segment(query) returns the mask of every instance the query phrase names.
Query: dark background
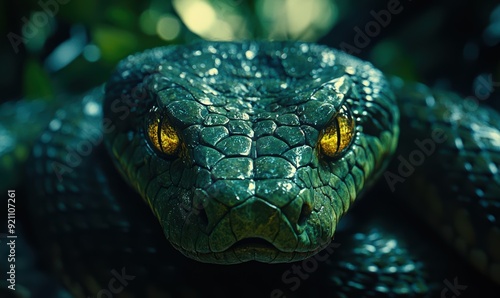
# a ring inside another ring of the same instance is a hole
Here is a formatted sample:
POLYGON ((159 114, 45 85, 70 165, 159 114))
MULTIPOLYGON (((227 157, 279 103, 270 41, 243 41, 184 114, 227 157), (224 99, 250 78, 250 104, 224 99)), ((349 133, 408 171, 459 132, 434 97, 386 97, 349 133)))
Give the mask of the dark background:
MULTIPOLYGON (((359 1, 337 0, 294 1, 270 0, 182 1, 182 3, 205 3, 195 12, 187 4, 179 5, 180 1, 100 1, 58 0, 48 1, 28 0, 24 1, 1 1, 0 6, 0 31, 3 39, 0 45, 0 75, 1 101, 40 98, 50 99, 61 94, 77 94, 106 81, 117 62, 132 53, 156 46, 186 43, 200 38, 229 40, 254 39, 286 39, 311 41, 346 50, 354 55, 372 62, 386 73, 421 82, 432 86, 456 91, 465 97, 469 96, 500 109, 500 5, 498 1, 473 1, 363 0, 359 1), (203 28, 192 20, 207 18, 207 5, 211 8, 212 18, 220 22, 209 28, 203 28), (373 16, 390 16, 385 26, 373 16), (306 3, 319 6, 314 9, 302 7, 306 3), (223 33, 228 27, 232 30, 230 35, 223 33), (396 13, 386 12, 390 6, 396 13), (302 26, 290 25, 301 22, 302 26), (25 42, 17 43, 22 38, 25 42)), ((26 254, 27 264, 34 258, 26 254)), ((28 246, 22 243, 18 249, 28 246)))
POLYGON ((3 1, 0 5, 0 28, 3 38, 0 48, 0 61, 3 70, 0 74, 1 99, 6 100, 27 97, 53 96, 62 92, 81 92, 105 81, 116 63, 126 55, 152 47, 176 43, 185 43, 198 38, 215 39, 294 39, 314 41, 334 47, 346 49, 342 45, 348 44, 353 46, 364 44, 352 54, 371 61, 387 73, 454 90, 465 96, 474 95, 474 81, 480 75, 493 75, 492 80, 500 81, 500 7, 497 1, 462 1, 372 0, 350 1, 345 0, 287 1, 266 0, 256 1, 235 0, 217 1, 101 1, 56 0, 44 2, 32 1, 3 1), (232 36, 216 33, 224 27, 216 25, 199 34, 193 33, 188 25, 194 20, 207 15, 203 10, 197 14, 188 6, 177 3, 207 3, 221 24, 232 27, 232 36), (386 26, 372 27, 368 25, 381 10, 388 10, 388 6, 397 7, 398 14, 391 14, 386 26), (167 40, 155 32, 155 25, 171 31, 176 18, 180 26, 176 36, 167 40), (331 13, 308 15, 305 3, 318 6, 320 10, 328 6, 331 13), (97 49, 100 53, 94 62, 90 62, 83 53, 97 49), (57 58, 64 45, 74 56, 67 59, 57 58), (14 35, 25 38, 26 42, 13 47, 14 35), (30 26, 25 24, 34 24, 36 34, 22 36, 30 26), (359 31, 366 32, 372 30, 367 40, 357 36, 359 31), (290 23, 302 23, 302 30, 291 30, 290 23), (160 17, 167 17, 168 22, 157 24, 160 17), (43 26, 43 18, 35 12, 49 17, 43 26), (56 62, 57 67, 50 67, 50 59, 56 62), (39 3, 51 3, 44 6, 47 10, 39 3), (51 12, 57 9, 52 18, 51 12))

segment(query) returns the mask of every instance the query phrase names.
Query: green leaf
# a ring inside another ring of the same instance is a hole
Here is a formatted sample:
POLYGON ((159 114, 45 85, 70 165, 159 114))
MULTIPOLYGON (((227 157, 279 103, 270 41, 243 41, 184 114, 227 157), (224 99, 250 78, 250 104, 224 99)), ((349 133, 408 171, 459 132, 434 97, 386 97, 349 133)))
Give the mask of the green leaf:
POLYGON ((54 89, 49 75, 43 68, 40 62, 32 58, 31 58, 26 61, 25 66, 23 77, 23 92, 26 98, 38 98, 42 97, 47 98, 53 98, 54 93, 54 89))

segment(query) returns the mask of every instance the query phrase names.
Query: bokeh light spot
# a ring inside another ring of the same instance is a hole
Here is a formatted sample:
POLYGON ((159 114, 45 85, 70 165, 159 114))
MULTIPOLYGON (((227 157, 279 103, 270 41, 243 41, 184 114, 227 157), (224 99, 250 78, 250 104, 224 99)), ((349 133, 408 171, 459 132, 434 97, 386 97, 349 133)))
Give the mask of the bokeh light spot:
POLYGON ((95 62, 99 60, 101 56, 101 53, 99 49, 96 45, 92 44, 88 44, 83 50, 83 56, 87 61, 91 62, 95 62))
POLYGON ((199 34, 207 31, 211 29, 216 21, 216 13, 212 6, 206 2, 201 0, 175 0, 174 4, 181 15, 185 24, 189 29, 195 33, 199 34))
POLYGON ((336 21, 338 17, 338 9, 335 1, 323 0, 311 0, 307 1, 297 0, 258 0, 256 4, 258 16, 267 29, 269 37, 275 39, 296 39, 312 41, 328 31, 336 21))
POLYGON ((176 17, 169 15, 163 15, 158 21, 156 26, 156 30, 159 37, 165 40, 169 41, 174 39, 179 35, 181 28, 181 26, 179 21, 176 17))
POLYGON ((145 33, 149 35, 156 35, 157 33, 157 24, 161 16, 161 13, 157 11, 152 9, 148 9, 141 13, 141 14, 139 18, 139 23, 141 30, 145 33))

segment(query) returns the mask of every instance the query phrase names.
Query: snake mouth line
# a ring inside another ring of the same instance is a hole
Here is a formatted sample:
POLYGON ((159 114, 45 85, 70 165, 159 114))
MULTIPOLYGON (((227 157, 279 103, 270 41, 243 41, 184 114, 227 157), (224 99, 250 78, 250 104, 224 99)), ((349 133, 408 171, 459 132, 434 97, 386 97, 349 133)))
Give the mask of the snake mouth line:
POLYGON ((232 245, 229 249, 237 250, 240 249, 253 249, 266 250, 281 251, 268 241, 264 239, 255 237, 250 237, 252 238, 246 238, 238 241, 232 245))

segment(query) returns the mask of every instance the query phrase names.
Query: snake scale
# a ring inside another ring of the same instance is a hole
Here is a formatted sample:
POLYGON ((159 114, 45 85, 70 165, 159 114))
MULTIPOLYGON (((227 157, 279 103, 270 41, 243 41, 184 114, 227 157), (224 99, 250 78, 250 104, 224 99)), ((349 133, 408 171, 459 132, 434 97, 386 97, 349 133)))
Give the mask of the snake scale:
POLYGON ((54 113, 32 148, 27 170, 29 228, 36 236, 34 242, 49 265, 75 297, 165 297, 242 296, 299 297, 326 294, 339 297, 418 296, 454 295, 443 280, 456 285, 467 273, 491 286, 500 282, 500 172, 500 115, 489 108, 466 105, 460 96, 386 77, 369 63, 321 45, 295 42, 204 42, 158 48, 127 57, 117 67, 107 83, 74 100, 69 100, 54 113), (399 198, 392 199, 377 181, 385 181, 399 198), (120 287, 110 283, 121 273, 120 287), (406 207, 415 213, 403 213, 406 207))

